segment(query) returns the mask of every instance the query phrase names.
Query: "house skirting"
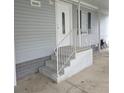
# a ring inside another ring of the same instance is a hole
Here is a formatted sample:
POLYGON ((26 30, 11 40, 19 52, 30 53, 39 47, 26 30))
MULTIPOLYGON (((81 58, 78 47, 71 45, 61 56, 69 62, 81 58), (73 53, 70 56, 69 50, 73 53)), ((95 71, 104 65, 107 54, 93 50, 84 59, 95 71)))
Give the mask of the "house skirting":
POLYGON ((25 62, 17 64, 16 65, 16 76, 17 80, 18 80, 25 77, 25 76, 38 72, 38 68, 44 66, 45 65, 45 61, 50 59, 50 56, 46 56, 46 57, 36 59, 25 62))

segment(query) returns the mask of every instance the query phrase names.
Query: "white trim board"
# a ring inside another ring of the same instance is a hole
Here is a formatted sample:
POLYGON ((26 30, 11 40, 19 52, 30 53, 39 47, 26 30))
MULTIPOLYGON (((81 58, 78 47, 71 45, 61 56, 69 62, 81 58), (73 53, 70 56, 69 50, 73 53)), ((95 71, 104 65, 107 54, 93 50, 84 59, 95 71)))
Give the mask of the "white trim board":
POLYGON ((71 1, 76 3, 80 3, 78 2, 80 1, 81 4, 87 7, 95 9, 99 9, 97 6, 84 2, 80 0, 61 0, 62 1, 63 1, 71 3, 71 1))

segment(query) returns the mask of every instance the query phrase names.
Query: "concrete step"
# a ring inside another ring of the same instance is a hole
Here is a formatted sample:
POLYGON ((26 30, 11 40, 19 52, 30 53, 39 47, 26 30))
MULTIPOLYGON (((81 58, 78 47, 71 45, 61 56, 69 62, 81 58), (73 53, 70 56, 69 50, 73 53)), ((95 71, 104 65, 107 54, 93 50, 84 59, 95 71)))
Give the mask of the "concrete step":
MULTIPOLYGON (((51 56, 51 60, 55 60, 56 61, 57 60, 57 56, 53 54, 51 56)), ((70 54, 67 55, 63 54, 62 56, 61 54, 61 59, 65 59, 65 58, 70 56, 70 54)), ((74 54, 71 58, 71 59, 75 59, 75 55, 74 54)), ((60 56, 59 57, 60 59, 60 56)))
MULTIPOLYGON (((40 67, 39 70, 40 73, 49 78, 56 82, 58 81, 57 78, 58 80, 57 72, 54 70, 46 66, 42 66, 44 67, 40 67)), ((64 70, 63 70, 59 73, 59 77, 60 76, 64 75, 64 70)))
MULTIPOLYGON (((47 76, 52 78, 56 78, 57 76, 57 71, 56 70, 51 68, 47 66, 44 66, 39 68, 39 72, 47 76)), ((61 77, 64 73, 64 69, 60 71, 59 74, 61 77)))
POLYGON ((57 61, 52 60, 48 60, 45 62, 45 66, 49 67, 55 70, 56 72, 57 70, 57 61))
POLYGON ((90 45, 89 47, 82 47, 84 48, 80 47, 77 47, 76 50, 77 53, 84 51, 91 49, 90 45))
MULTIPOLYGON (((57 70, 57 65, 57 61, 53 60, 49 60, 45 62, 45 65, 53 69, 57 70)), ((61 68, 62 67, 62 63, 61 61, 58 65, 59 67, 58 68, 61 68)))
MULTIPOLYGON (((47 62, 46 60, 45 66, 50 67, 48 68, 54 69, 57 73, 57 62, 53 60, 48 60, 47 62)), ((65 67, 61 70, 65 70, 63 69, 67 67, 70 66, 70 63, 69 61, 66 65, 65 63, 65 67)), ((61 68, 62 67, 62 63, 59 63, 58 66, 58 68, 61 68)))
POLYGON ((61 76, 57 77, 57 71, 49 67, 45 66, 40 68, 39 71, 40 72, 46 76, 50 78, 55 81, 59 82, 66 79, 79 72, 87 67, 91 66, 93 62, 92 61, 92 49, 88 50, 87 50, 80 52, 82 53, 76 53, 76 58, 73 60, 71 60, 71 65, 68 67, 63 69, 59 74, 61 76))
POLYGON ((71 54, 72 54, 73 51, 70 51, 67 50, 63 51, 60 52, 60 51, 57 53, 61 53, 62 56, 66 56, 64 55, 69 56, 71 54))
POLYGON ((65 51, 74 50, 74 47, 70 46, 62 46, 64 47, 59 47, 58 50, 62 50, 65 51))
MULTIPOLYGON (((57 65, 57 60, 56 56, 52 56, 51 59, 52 60, 53 60, 55 64, 55 61, 57 65)), ((64 60, 63 61, 59 61, 59 68, 61 68, 63 64, 65 64, 64 60)), ((70 66, 70 60, 65 66, 65 67, 70 66)), ((62 58, 63 60, 64 58, 65 57, 62 58)), ((75 58, 70 58, 73 59, 75 58)))
POLYGON ((53 69, 49 68, 51 67, 44 66, 39 68, 39 72, 48 77, 55 81, 56 81, 57 77, 57 72, 53 69))
MULTIPOLYGON (((56 81, 57 77, 57 58, 55 54, 52 54, 51 57, 51 59, 46 61, 45 64, 45 66, 40 68, 39 67, 39 72, 40 72, 46 76, 56 81)), ((59 48, 58 52, 59 51, 60 52, 61 50, 61 57, 62 61, 59 60, 58 67, 60 70, 62 67, 63 64, 64 66, 63 68, 59 73, 60 76, 64 75, 64 70, 65 68, 70 66, 70 61, 66 63, 64 61, 65 58, 70 56, 71 52, 72 54, 73 47, 68 46, 64 47, 59 48)), ((75 55, 74 55, 70 58, 73 59, 75 58, 75 55)))

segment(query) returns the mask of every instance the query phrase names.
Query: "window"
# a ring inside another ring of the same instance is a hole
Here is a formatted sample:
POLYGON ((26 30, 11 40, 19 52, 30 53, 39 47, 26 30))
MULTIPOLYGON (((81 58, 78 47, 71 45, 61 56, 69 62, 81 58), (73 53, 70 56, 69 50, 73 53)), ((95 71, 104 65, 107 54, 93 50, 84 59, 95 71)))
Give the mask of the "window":
POLYGON ((65 14, 66 13, 62 12, 62 33, 65 34, 65 14))
POLYGON ((87 24, 88 24, 87 17, 87 12, 83 11, 81 11, 81 33, 83 34, 87 34, 88 33, 88 29, 87 24))
POLYGON ((80 9, 80 29, 82 29, 82 11, 80 9))
POLYGON ((88 12, 88 30, 91 29, 91 14, 92 13, 88 12))
MULTIPOLYGON (((82 11, 80 9, 80 29, 82 29, 82 20, 81 22, 82 18, 82 11)), ((78 25, 79 24, 78 21, 78 9, 77 12, 77 36, 79 34, 78 25)))
MULTIPOLYGON (((80 28, 81 34, 87 34, 91 32, 91 13, 89 11, 88 13, 85 11, 80 10, 80 28)), ((78 20, 78 9, 77 11, 77 28, 78 28, 79 25, 78 20)), ((77 35, 79 34, 79 30, 77 29, 77 35)))

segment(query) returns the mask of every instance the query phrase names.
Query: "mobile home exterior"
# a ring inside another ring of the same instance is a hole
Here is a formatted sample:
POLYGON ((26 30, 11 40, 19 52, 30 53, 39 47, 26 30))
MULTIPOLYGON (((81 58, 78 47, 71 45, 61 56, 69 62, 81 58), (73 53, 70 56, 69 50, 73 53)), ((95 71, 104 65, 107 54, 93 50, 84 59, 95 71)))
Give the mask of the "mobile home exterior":
MULTIPOLYGON (((46 61, 51 60, 51 54, 58 50, 57 49, 62 52, 62 48, 59 50, 58 45, 61 47, 64 46, 71 46, 73 45, 77 47, 87 48, 88 46, 87 52, 85 51, 84 53, 89 54, 89 56, 84 56, 88 59, 86 62, 87 64, 87 61, 91 61, 88 65, 83 67, 84 68, 92 64, 92 50, 90 47, 93 45, 98 45, 99 43, 98 19, 98 15, 97 10, 93 8, 80 5, 80 8, 78 3, 70 0, 70 2, 66 2, 65 0, 15 0, 14 3, 15 3, 14 8, 15 12, 14 16, 15 42, 15 49, 16 69, 16 75, 17 79, 21 78, 25 76, 36 72, 41 68, 42 69, 39 70, 43 70, 42 67, 46 66, 46 61), (89 12, 90 14, 90 23, 88 20, 89 12), (89 24, 90 25, 90 29, 88 29, 89 24), (72 33, 69 35, 67 34, 72 33), (90 53, 88 53, 89 50, 90 53)), ((72 47, 68 49, 72 52, 76 52, 75 51, 72 47)), ((79 54, 75 54, 75 56, 80 56, 82 53, 79 54)), ((59 57, 56 59, 59 60, 59 57)), ((75 71, 75 73, 77 72, 79 71, 75 71)), ((69 67, 68 70, 70 70, 69 67)))

